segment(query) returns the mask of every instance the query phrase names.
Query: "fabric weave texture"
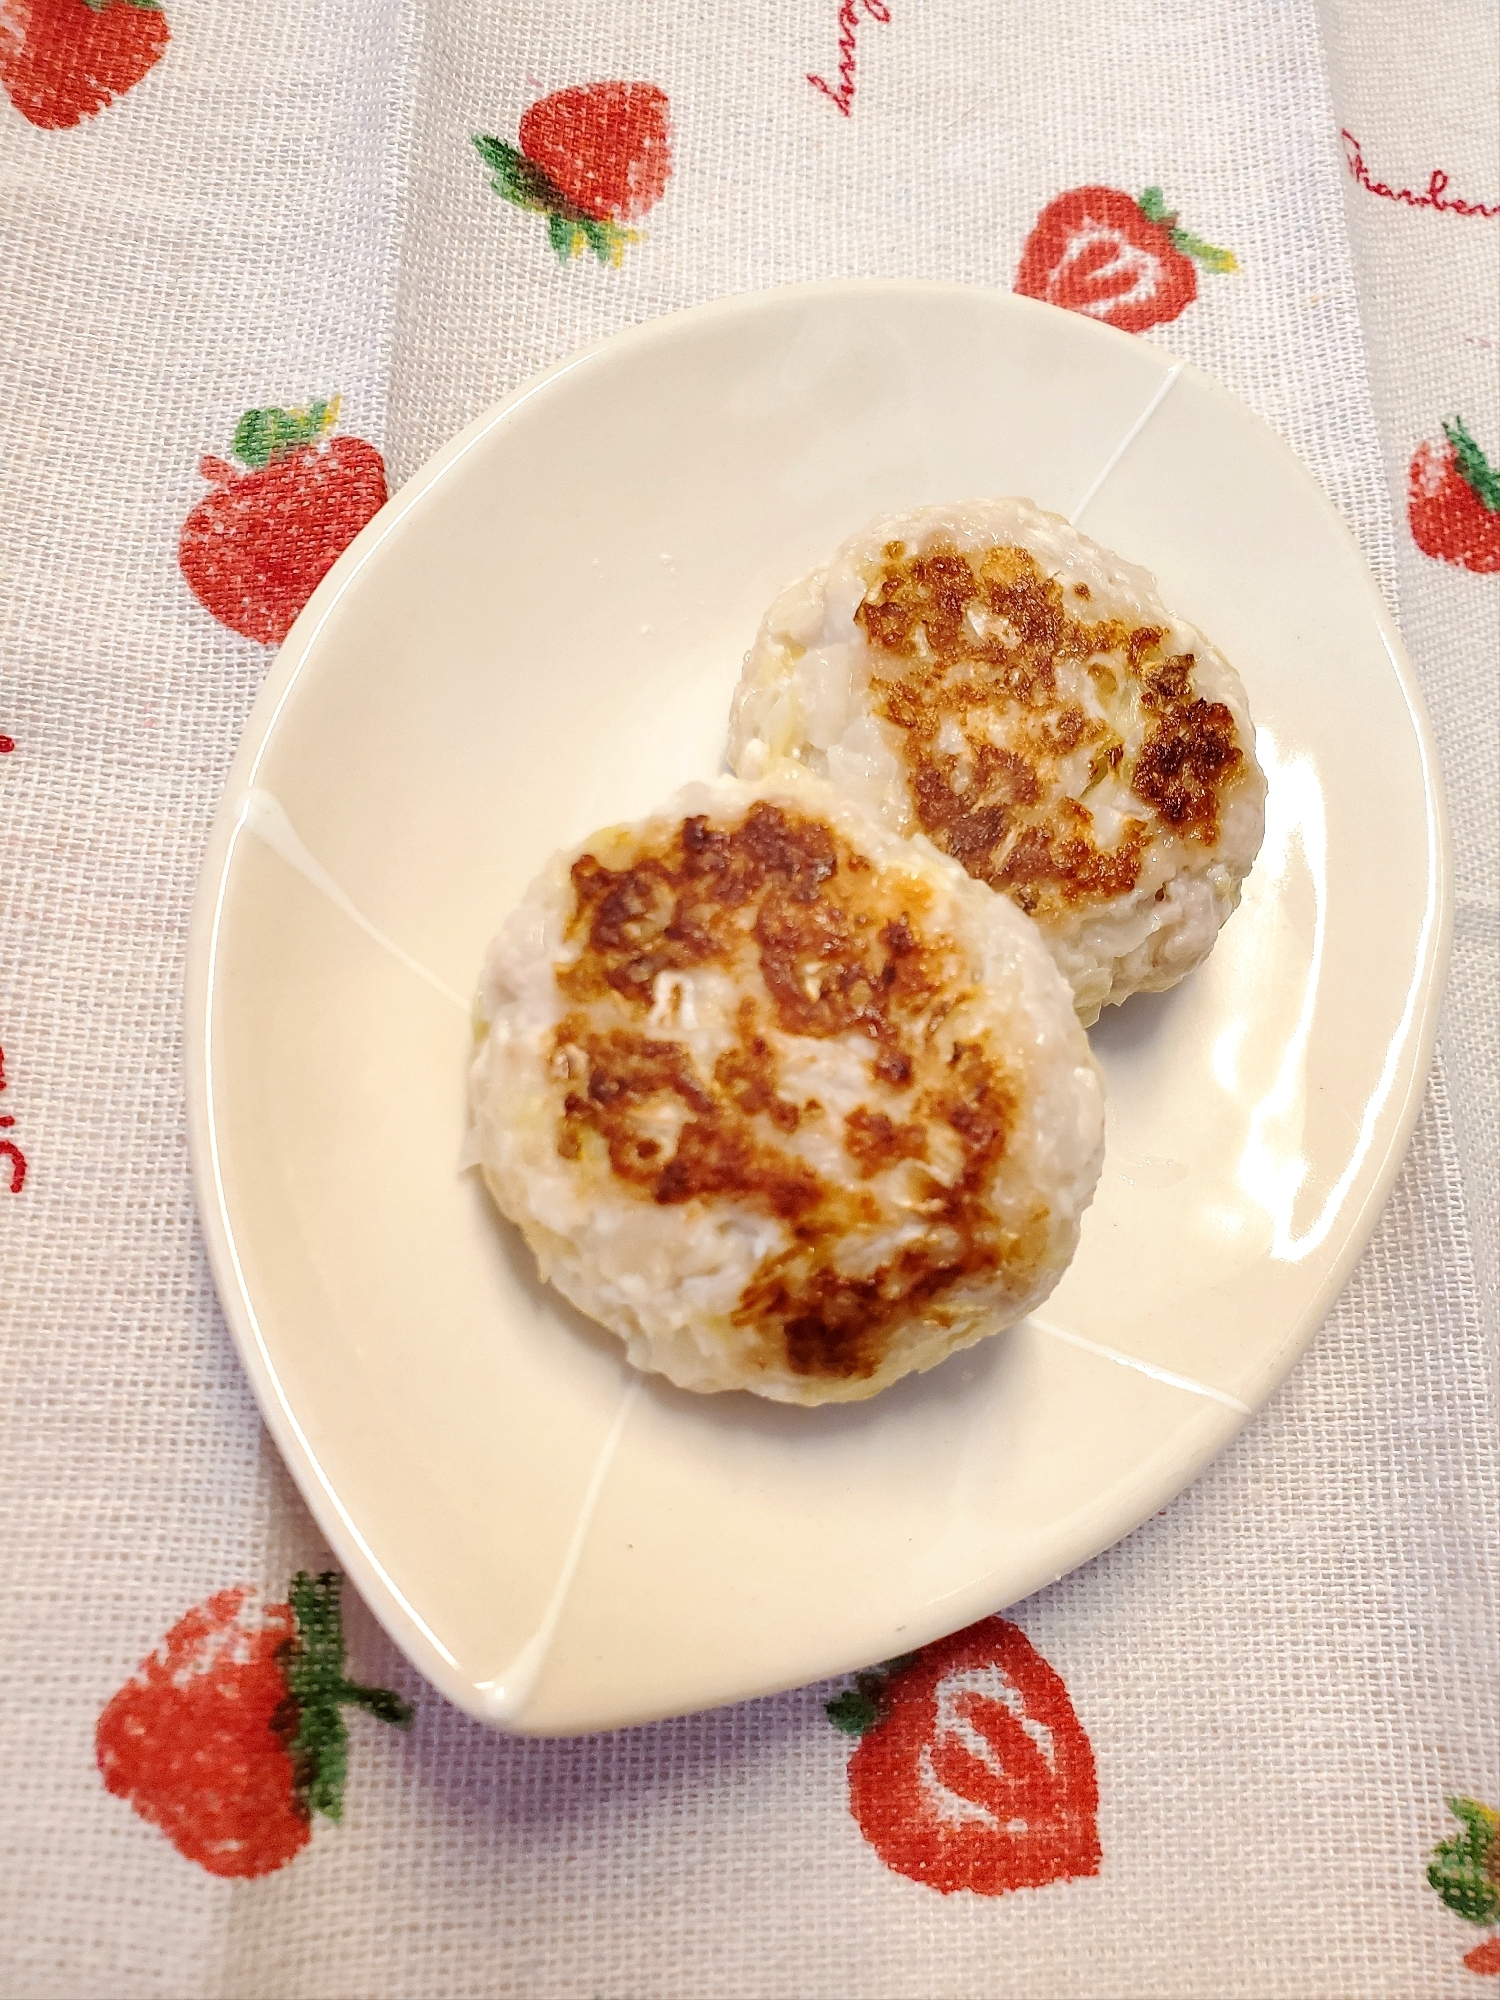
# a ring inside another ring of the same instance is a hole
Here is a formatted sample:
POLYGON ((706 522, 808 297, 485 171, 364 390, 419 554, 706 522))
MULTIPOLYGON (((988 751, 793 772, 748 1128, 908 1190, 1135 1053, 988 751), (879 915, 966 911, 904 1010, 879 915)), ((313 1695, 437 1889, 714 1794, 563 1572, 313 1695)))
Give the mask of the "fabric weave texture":
MULTIPOLYGON (((129 91, 67 129, 45 129, 1 97, 0 733, 0 1043, 25 1188, 0 1198, 0 1620, 8 1676, 0 1733, 9 1800, 0 1835, 0 1990, 21 2000, 427 1996, 1113 2000, 1409 2000, 1485 1989, 1459 1962, 1471 1936, 1424 1881, 1452 1792, 1500 1803, 1500 1529, 1495 1362, 1500 1170, 1500 581, 1424 555, 1405 520, 1411 454, 1457 412, 1495 460, 1500 447, 1500 223, 1374 194, 1348 171, 1347 131, 1379 183, 1500 202, 1500 23, 1480 0, 1416 17, 1393 0, 1074 0, 896 0, 856 9, 854 93, 838 100, 840 8, 783 0, 731 15, 580 0, 269 0, 255 9, 164 0, 171 41, 129 91), (1235 257, 1154 340, 1241 395, 1312 466, 1397 611, 1433 717, 1448 785, 1458 894, 1453 967, 1427 1103, 1387 1213, 1310 1354, 1230 1450, 1160 1518, 1009 1614, 1065 1681, 1099 1769, 1099 1874, 995 1897, 939 1894, 884 1867, 848 1813, 847 1742, 824 1717, 825 1687, 594 1740, 522 1743, 485 1731, 426 1691, 352 1598, 346 1620, 357 1675, 417 1701, 409 1736, 353 1714, 346 1816, 272 1878, 231 1884, 201 1873, 102 1787, 91 1734, 100 1708, 185 1608, 246 1579, 273 1590, 328 1556, 265 1435, 222 1320, 196 1225, 183 1130, 179 1009, 187 912, 209 821, 270 651, 211 616, 178 566, 179 536, 245 414, 342 397, 338 430, 383 454, 392 491, 459 428, 543 366, 615 329, 728 292, 854 274, 1011 286, 1035 217, 1068 188, 1164 192, 1193 235, 1235 257), (474 134, 512 140, 539 97, 600 78, 650 81, 671 104, 671 175, 618 256, 497 194, 474 134)), ((26 0, 0 0, 0 44, 28 33, 26 0)))

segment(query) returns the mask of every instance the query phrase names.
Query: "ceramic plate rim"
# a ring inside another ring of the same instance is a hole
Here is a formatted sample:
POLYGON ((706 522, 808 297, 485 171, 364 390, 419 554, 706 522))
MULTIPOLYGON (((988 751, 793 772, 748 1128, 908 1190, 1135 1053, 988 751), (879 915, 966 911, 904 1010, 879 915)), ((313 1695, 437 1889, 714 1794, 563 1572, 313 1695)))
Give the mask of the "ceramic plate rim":
MULTIPOLYGON (((786 285, 734 294, 651 318, 573 350, 489 408, 431 456, 349 545, 316 589, 269 668, 247 718, 207 838, 190 912, 184 978, 183 1046, 188 1148, 199 1218, 224 1315, 262 1416, 316 1523, 371 1609, 423 1675, 456 1705, 486 1720, 473 1683, 401 1593, 319 1463, 278 1375, 240 1261, 220 1174, 212 1076, 212 1041, 215 959, 242 794, 252 785, 287 705, 335 608, 390 537, 467 456, 505 426, 523 406, 578 370, 609 366, 612 356, 671 341, 684 325, 767 310, 788 299, 836 299, 854 294, 1005 301, 1009 308, 1050 315, 1058 310, 993 287, 943 282, 855 278, 786 285)), ((1343 1224, 1343 1240, 1310 1302, 1269 1359, 1246 1414, 1220 1404, 1198 1451, 1175 1462, 1149 1512, 1191 1483, 1277 1389, 1314 1336, 1368 1241, 1405 1156, 1426 1092, 1451 940, 1453 896, 1449 824, 1431 723, 1392 615, 1347 524, 1308 467, 1269 426, 1255 419, 1298 478, 1310 482, 1363 571, 1369 608, 1403 699, 1418 753, 1429 846, 1420 962, 1414 966, 1407 1004, 1414 1019, 1402 1044, 1405 1070, 1379 1162, 1369 1165, 1366 1197, 1343 1224)), ((1244 413, 1249 406, 1213 378, 1163 349, 1095 321, 1081 322, 1100 341, 1154 354, 1164 375, 1180 366, 1200 387, 1244 413)), ((994 1610, 981 1583, 944 1601, 942 1632, 994 1610)), ((1137 1512, 1100 1542, 1092 1533, 1061 1575, 1132 1531, 1144 1514, 1137 1512)), ((725 1698, 738 1701, 773 1690, 756 1688, 725 1698)))

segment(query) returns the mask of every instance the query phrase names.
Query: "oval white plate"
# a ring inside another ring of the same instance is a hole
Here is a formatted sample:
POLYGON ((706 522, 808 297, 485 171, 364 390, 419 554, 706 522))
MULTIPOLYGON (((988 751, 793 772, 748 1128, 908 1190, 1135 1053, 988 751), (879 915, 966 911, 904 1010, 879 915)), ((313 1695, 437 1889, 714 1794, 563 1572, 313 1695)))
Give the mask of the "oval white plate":
POLYGON ((452 442, 360 535, 299 619, 256 705, 212 835, 194 914, 186 998, 190 1135, 204 1226, 225 1309, 272 1433, 334 1549, 392 1636, 447 1696, 474 1713, 539 1734, 598 1729, 746 1697, 902 1652, 1017 1598, 1109 1545, 1189 1482, 1279 1381, 1320 1321, 1364 1240, 1401 1159, 1424 1079, 1449 918, 1443 822, 1428 731, 1396 634, 1348 533, 1294 456, 1226 392, 1142 342, 1018 297, 962 287, 850 282, 733 299, 651 323, 560 364, 452 442), (1109 1156, 1076 1262, 1041 1316, 866 1404, 811 1412, 648 1384, 630 1395, 620 1349, 537 1283, 528 1253, 459 1168, 471 993, 492 931, 550 851, 717 768, 739 662, 772 595, 875 512, 987 493, 1029 495, 1158 575, 1165 597, 1223 646, 1246 680, 1271 782, 1267 842, 1242 904, 1207 966, 1171 995, 1134 1000, 1094 1031, 1109 1092, 1109 1156))

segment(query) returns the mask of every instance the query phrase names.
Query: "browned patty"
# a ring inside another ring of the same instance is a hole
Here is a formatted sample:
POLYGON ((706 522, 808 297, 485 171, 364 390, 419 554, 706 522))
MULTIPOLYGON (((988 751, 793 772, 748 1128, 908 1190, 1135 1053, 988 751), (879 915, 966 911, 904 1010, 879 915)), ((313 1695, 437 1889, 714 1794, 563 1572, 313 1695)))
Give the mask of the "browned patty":
POLYGON ((1044 922, 1072 907, 1115 899, 1134 890, 1153 825, 1146 817, 1129 820, 1114 847, 1098 847, 1088 810, 1059 792, 1056 762, 1085 744, 1094 744, 1093 776, 1118 768, 1137 796, 1176 834, 1210 848, 1218 839, 1221 801, 1244 760, 1231 710, 1194 694, 1192 653, 1164 654, 1162 627, 1076 616, 1091 593, 1081 582, 1068 593, 1020 547, 998 546, 970 553, 937 544, 918 557, 893 540, 856 616, 872 647, 892 664, 871 681, 874 711, 902 732, 913 807, 921 828, 937 846, 1044 922), (1137 678, 1148 725, 1134 758, 1107 725, 1058 693, 1057 667, 1081 661, 1107 698, 1118 691, 1121 663, 1137 678), (950 717, 963 733, 971 765, 965 773, 961 753, 938 748, 939 731, 950 717), (983 716, 999 708, 1007 715, 1009 743, 998 747, 983 727, 983 716), (970 611, 1007 628, 975 633, 970 611))
POLYGON ((1040 1201, 1020 1231, 1001 1224, 989 1199, 1016 1105, 1001 1058, 982 1038, 955 1042, 934 1032, 964 996, 956 947, 927 923, 932 893, 915 877, 878 872, 825 823, 762 800, 729 830, 690 816, 664 842, 632 846, 626 865, 613 869, 588 852, 573 863, 570 941, 579 954, 558 976, 569 1010, 553 1032, 553 1072, 566 1082, 556 1147, 569 1160, 591 1148, 626 1189, 662 1206, 722 1196, 777 1218, 789 1228, 792 1247, 761 1265, 733 1317, 779 1345, 793 1373, 861 1380, 877 1372, 895 1326, 920 1310, 942 1322, 942 1296, 958 1283, 1040 1257, 1049 1211, 1040 1201), (871 1044, 870 1097, 846 1118, 842 1144, 848 1172, 834 1181, 786 1143, 805 1123, 828 1115, 816 1099, 788 1094, 767 1027, 800 1037, 866 1036, 871 1044), (742 987, 737 1040, 704 1075, 684 1044, 650 1028, 657 975, 713 967, 729 972, 742 987), (883 1225, 871 1178, 899 1160, 925 1164, 935 1147, 950 1156, 943 1179, 926 1169, 916 1176, 923 1237, 857 1280, 836 1269, 833 1253, 850 1234, 883 1225), (643 1111, 673 1099, 682 1122, 670 1157, 642 1121, 643 1111))

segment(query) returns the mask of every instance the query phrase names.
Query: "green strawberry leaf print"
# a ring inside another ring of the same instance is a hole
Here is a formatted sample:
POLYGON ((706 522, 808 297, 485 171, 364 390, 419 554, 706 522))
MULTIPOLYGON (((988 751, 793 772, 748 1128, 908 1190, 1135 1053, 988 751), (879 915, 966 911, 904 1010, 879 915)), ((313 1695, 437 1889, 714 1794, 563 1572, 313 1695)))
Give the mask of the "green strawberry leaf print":
POLYGON ((861 1737, 882 1721, 887 1711, 885 1692, 887 1680, 911 1665, 918 1656, 914 1653, 896 1656, 856 1675, 854 1684, 824 1704, 827 1719, 844 1734, 861 1737))
POLYGON ((1500 1921, 1500 1814, 1470 1797, 1450 1797, 1445 1802, 1463 1830, 1435 1846, 1427 1872, 1428 1881, 1449 1909, 1470 1922, 1486 1925, 1500 1921))
POLYGON ((310 1813, 319 1813, 336 1822, 342 1818, 348 1758, 348 1734, 340 1709, 349 1704, 398 1727, 407 1727, 413 1719, 412 1708, 391 1691, 352 1683, 344 1678, 345 1647, 340 1606, 341 1575, 330 1571, 315 1577, 300 1571, 289 1588, 288 1601, 296 1622, 297 1638, 282 1654, 281 1667, 288 1692, 287 1717, 296 1716, 296 1726, 286 1746, 294 1768, 296 1795, 310 1813))
POLYGON ((1456 416, 1443 422, 1443 432, 1452 448, 1459 472, 1477 499, 1491 512, 1500 512, 1500 472, 1490 465, 1483 451, 1460 417, 1456 416))
POLYGON ((264 468, 302 445, 314 443, 337 423, 341 399, 336 397, 330 402, 317 401, 304 408, 251 408, 241 417, 234 433, 231 449, 233 458, 253 470, 264 468))
POLYGON ((1182 255, 1192 258, 1211 273, 1225 275, 1237 272, 1240 267, 1234 253, 1209 243, 1177 226, 1177 214, 1169 208, 1163 190, 1158 187, 1150 187, 1140 196, 1138 205, 1148 220, 1167 230, 1173 247, 1182 255))
POLYGON ((825 1703, 825 1714, 836 1729, 851 1736, 862 1736, 877 1725, 886 1713, 882 1695, 885 1676, 879 1671, 858 1674, 854 1685, 825 1703))
POLYGON ((476 133, 472 142, 481 159, 491 169, 493 190, 504 199, 519 207, 562 215, 577 214, 562 193, 534 163, 528 161, 519 149, 496 137, 476 133))

